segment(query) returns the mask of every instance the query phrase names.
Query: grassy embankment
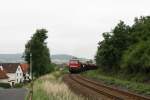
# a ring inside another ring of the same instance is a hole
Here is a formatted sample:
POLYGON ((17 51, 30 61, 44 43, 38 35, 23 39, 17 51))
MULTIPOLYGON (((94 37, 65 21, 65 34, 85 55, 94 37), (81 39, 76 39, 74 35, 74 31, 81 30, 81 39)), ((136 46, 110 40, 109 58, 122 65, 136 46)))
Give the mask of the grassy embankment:
POLYGON ((67 70, 65 69, 59 70, 61 69, 58 69, 56 70, 50 74, 45 75, 39 78, 34 81, 33 99, 34 100, 85 100, 85 98, 81 96, 77 96, 76 94, 72 93, 70 89, 67 86, 62 80, 62 78, 63 74, 67 73, 67 70))
POLYGON ((134 80, 130 80, 130 81, 126 78, 120 76, 122 75, 118 76, 120 75, 116 75, 108 74, 107 72, 107 74, 98 69, 99 70, 93 70, 82 73, 84 74, 81 75, 85 76, 95 79, 103 81, 105 84, 112 85, 116 86, 121 88, 128 89, 137 93, 145 95, 149 95, 150 97, 150 84, 146 83, 137 82, 134 80))

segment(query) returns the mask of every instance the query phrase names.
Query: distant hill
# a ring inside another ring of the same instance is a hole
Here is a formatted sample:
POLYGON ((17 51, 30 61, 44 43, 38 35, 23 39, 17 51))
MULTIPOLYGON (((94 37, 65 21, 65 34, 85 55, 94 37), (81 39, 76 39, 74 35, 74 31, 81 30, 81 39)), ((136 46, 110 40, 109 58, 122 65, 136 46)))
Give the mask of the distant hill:
MULTIPOLYGON (((0 63, 20 63, 25 62, 23 58, 22 59, 22 54, 0 54, 0 63)), ((51 61, 54 63, 59 64, 66 63, 71 59, 75 57, 75 56, 64 54, 54 54, 56 55, 51 55, 51 61)))
MULTIPOLYGON (((24 59, 22 58, 22 54, 0 54, 0 63, 25 63, 24 59)), ((59 64, 68 63, 70 59, 74 58, 78 58, 76 57, 71 55, 65 54, 54 54, 56 55, 51 55, 51 61, 54 63, 59 64)), ((79 58, 77 59, 84 60, 88 60, 84 58, 79 58)))
POLYGON ((55 55, 51 55, 51 58, 52 62, 57 64, 68 63, 70 59, 75 58, 77 58, 75 56, 64 54, 57 54, 55 55))
POLYGON ((75 58, 79 59, 81 62, 85 62, 91 59, 81 58, 79 58, 71 55, 63 54, 55 54, 57 55, 52 55, 51 57, 51 61, 54 63, 59 64, 68 63, 70 59, 75 58))
POLYGON ((0 54, 0 63, 21 63, 25 62, 23 58, 22 59, 22 54, 0 54))
POLYGON ((51 59, 57 59, 64 60, 68 60, 74 58, 75 58, 75 56, 64 54, 55 54, 57 55, 53 55, 52 54, 51 59))

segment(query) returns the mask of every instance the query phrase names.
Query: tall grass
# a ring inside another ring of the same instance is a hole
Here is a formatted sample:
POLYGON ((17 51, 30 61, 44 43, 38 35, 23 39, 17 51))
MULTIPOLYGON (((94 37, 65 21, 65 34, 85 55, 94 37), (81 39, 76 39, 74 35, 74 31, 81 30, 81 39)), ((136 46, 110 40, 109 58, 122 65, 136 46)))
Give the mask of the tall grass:
POLYGON ((85 98, 81 96, 79 96, 73 93, 62 80, 62 76, 63 76, 61 71, 56 71, 51 74, 46 75, 41 77, 34 82, 33 100, 85 100, 85 98))

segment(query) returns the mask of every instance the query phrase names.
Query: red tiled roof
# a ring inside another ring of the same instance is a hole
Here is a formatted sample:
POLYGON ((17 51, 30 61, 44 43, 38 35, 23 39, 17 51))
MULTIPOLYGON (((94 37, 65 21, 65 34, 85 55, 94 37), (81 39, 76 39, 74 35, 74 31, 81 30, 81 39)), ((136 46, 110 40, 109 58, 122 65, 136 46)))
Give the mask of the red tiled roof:
POLYGON ((6 74, 6 72, 2 70, 0 70, 0 79, 5 79, 9 78, 6 74))
POLYGON ((23 72, 23 73, 27 73, 29 69, 29 65, 27 64, 20 64, 21 68, 23 72))
POLYGON ((0 65, 4 67, 3 68, 6 72, 7 73, 15 73, 19 65, 19 63, 4 63, 0 64, 0 65))

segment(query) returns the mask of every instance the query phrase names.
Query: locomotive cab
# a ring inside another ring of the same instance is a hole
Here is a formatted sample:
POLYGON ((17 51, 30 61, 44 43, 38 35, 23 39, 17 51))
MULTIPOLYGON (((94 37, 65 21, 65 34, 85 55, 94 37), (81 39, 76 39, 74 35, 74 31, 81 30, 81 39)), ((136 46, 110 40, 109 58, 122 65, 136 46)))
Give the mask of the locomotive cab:
POLYGON ((79 61, 80 60, 75 59, 74 60, 70 60, 69 63, 69 70, 71 73, 75 72, 80 71, 81 67, 81 65, 79 61))

